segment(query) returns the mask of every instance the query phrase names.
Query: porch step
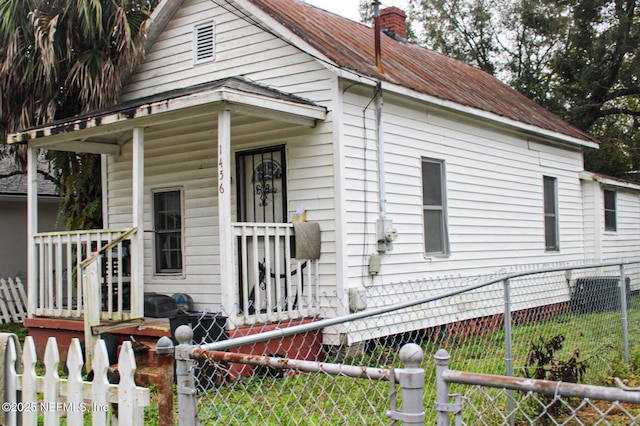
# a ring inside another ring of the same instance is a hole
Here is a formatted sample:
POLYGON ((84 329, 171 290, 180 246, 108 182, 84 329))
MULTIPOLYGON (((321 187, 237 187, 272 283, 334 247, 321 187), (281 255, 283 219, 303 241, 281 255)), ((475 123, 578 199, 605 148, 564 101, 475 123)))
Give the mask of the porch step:
MULTIPOLYGON (((326 355, 322 347, 322 330, 317 330, 287 337, 274 339, 266 342, 229 349, 228 351, 242 354, 276 356, 311 361, 326 361, 326 355)), ((228 338, 230 339, 243 336, 252 335, 277 329, 286 328, 314 321, 307 319, 301 320, 293 320, 286 324, 275 324, 255 325, 248 327, 241 327, 234 330, 228 331, 228 338)), ((231 377, 235 378, 252 376, 258 367, 240 364, 231 364, 229 367, 229 373, 231 377)))
MULTIPOLYGON (((326 355, 322 348, 322 332, 318 330, 283 338, 279 338, 265 342, 229 349, 229 352, 256 355, 273 355, 312 361, 325 361, 326 355)), ((72 338, 84 339, 84 324, 82 319, 68 319, 39 317, 25 319, 24 323, 35 342, 39 358, 44 357, 44 349, 49 336, 55 336, 59 345, 61 359, 65 359, 72 338)), ((115 329, 108 332, 115 336, 120 342, 134 339, 138 344, 146 346, 150 349, 137 351, 136 356, 137 365, 140 369, 151 370, 157 365, 158 359, 155 349, 158 339, 163 336, 171 337, 170 318, 144 318, 144 324, 139 327, 134 326, 115 329)), ((304 319, 283 324, 268 324, 242 327, 226 332, 229 339, 266 332, 278 328, 289 327, 313 321, 308 319, 304 319)), ((254 374, 255 367, 241 364, 233 364, 228 367, 231 378, 248 377, 254 374)))
MULTIPOLYGON (((72 338, 77 338, 84 341, 84 324, 82 319, 76 319, 41 317, 35 318, 26 318, 23 323, 28 329, 28 334, 33 337, 38 357, 43 357, 47 341, 50 336, 55 336, 57 340, 60 352, 61 359, 66 359, 66 355, 72 338)), ((131 340, 131 335, 137 341, 146 343, 149 342, 156 342, 161 336, 170 336, 170 327, 168 318, 144 318, 144 323, 140 326, 131 325, 110 331, 119 341, 131 340)))

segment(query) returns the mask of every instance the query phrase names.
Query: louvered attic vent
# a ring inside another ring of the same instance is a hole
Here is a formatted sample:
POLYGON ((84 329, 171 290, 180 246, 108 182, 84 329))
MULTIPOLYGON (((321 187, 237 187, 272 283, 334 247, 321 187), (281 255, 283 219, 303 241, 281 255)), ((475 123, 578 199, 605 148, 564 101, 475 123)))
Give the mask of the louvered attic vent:
POLYGON ((214 60, 214 23, 210 21, 195 26, 194 31, 194 63, 197 64, 214 60))

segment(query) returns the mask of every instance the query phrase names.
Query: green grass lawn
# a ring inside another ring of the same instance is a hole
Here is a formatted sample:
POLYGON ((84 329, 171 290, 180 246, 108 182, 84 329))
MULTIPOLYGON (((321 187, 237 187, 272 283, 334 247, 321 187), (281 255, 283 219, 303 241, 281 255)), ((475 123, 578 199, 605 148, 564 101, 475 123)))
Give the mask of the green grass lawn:
MULTIPOLYGON (((373 424, 389 424, 384 414, 389 407, 389 383, 341 377, 328 377, 322 374, 296 374, 282 378, 240 379, 199 395, 200 414, 203 421, 218 421, 227 424, 373 424)), ((628 315, 631 356, 631 362, 628 366, 623 363, 623 343, 621 327, 621 315, 618 311, 578 315, 568 313, 545 321, 513 327, 513 359, 514 375, 523 377, 527 367, 527 356, 532 344, 544 342, 556 336, 564 336, 563 347, 553 354, 559 362, 568 360, 577 348, 579 357, 587 366, 582 383, 611 386, 614 375, 634 383, 640 368, 640 344, 638 331, 640 327, 640 300, 635 298, 628 315)), ((435 422, 435 365, 432 359, 438 349, 445 348, 451 356, 450 369, 504 375, 506 371, 504 331, 498 331, 480 336, 475 335, 450 339, 445 336, 438 342, 422 344, 425 354, 423 366, 426 375, 425 404, 427 423, 435 422)), ((399 348, 376 347, 373 351, 347 361, 348 364, 385 368, 392 366, 402 367, 397 355, 399 348)), ((502 395, 493 404, 506 408, 506 396, 502 395)), ((469 401, 476 404, 487 397, 472 391, 476 400, 469 401)), ((460 386, 452 386, 452 391, 464 393, 471 391, 460 386)), ((499 391, 490 390, 488 394, 497 395, 499 391)))
MULTIPOLYGON (((255 377, 227 381, 197 396, 201 424, 216 424, 235 425, 362 424, 373 425, 390 423, 383 413, 390 408, 388 382, 328 376, 323 374, 290 373, 281 378, 255 377)), ((579 357, 587 366, 583 379, 584 384, 611 385, 615 376, 626 380, 629 385, 638 386, 640 366, 640 298, 634 298, 628 313, 630 356, 630 365, 623 363, 623 344, 620 312, 606 312, 578 315, 567 313, 548 320, 512 327, 514 375, 522 377, 529 366, 527 359, 532 343, 542 344, 555 336, 563 336, 563 347, 553 354, 559 362, 566 361, 578 350, 579 357)), ((448 339, 444 334, 437 342, 421 342, 425 357, 423 364, 426 385, 424 396, 427 424, 435 423, 435 365, 432 359, 439 348, 447 349, 451 357, 450 369, 504 375, 506 370, 505 333, 501 330, 483 335, 470 335, 448 339)), ((377 368, 402 367, 398 354, 400 348, 380 345, 343 362, 352 365, 363 365, 377 368)), ((487 395, 495 397, 494 405, 501 409, 506 408, 506 396, 498 390, 490 390, 482 395, 470 387, 452 386, 451 391, 469 395, 469 402, 477 407, 486 404, 487 395)), ((22 327, 14 325, 0 325, 0 330, 16 333, 23 339, 26 332, 22 327)), ((157 420, 157 404, 147 408, 146 424, 153 425, 157 420)), ((519 416, 516 424, 528 424, 519 416)), ((467 420, 472 421, 474 414, 467 414, 467 420)), ((523 407, 523 411, 536 409, 523 407)), ((155 398, 152 392, 152 405, 155 398)))

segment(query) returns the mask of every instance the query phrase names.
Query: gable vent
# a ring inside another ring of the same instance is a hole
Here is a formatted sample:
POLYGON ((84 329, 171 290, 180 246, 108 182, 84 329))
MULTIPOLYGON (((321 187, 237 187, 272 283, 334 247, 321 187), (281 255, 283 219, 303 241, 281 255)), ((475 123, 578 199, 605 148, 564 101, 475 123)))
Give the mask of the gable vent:
POLYGON ((214 42, 214 23, 211 21, 197 25, 194 29, 194 63, 197 64, 214 60, 215 47, 214 42))

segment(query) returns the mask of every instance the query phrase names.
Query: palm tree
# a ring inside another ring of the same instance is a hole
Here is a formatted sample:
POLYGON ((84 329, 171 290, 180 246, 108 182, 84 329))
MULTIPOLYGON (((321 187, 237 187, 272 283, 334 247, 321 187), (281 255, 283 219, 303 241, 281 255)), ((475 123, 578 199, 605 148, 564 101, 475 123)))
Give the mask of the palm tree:
MULTIPOLYGON (((160 0, 0 0, 0 137, 6 141, 6 133, 42 124, 111 105, 116 102, 123 83, 123 76, 130 74, 144 53, 144 26, 150 12, 160 0)), ((70 228, 82 228, 99 226, 101 209, 94 205, 100 200, 99 163, 93 156, 50 152, 59 192, 64 195, 61 214, 66 217, 70 228)), ((5 155, 11 155, 18 159, 17 164, 24 170, 23 147, 17 146, 5 151, 5 155)))

